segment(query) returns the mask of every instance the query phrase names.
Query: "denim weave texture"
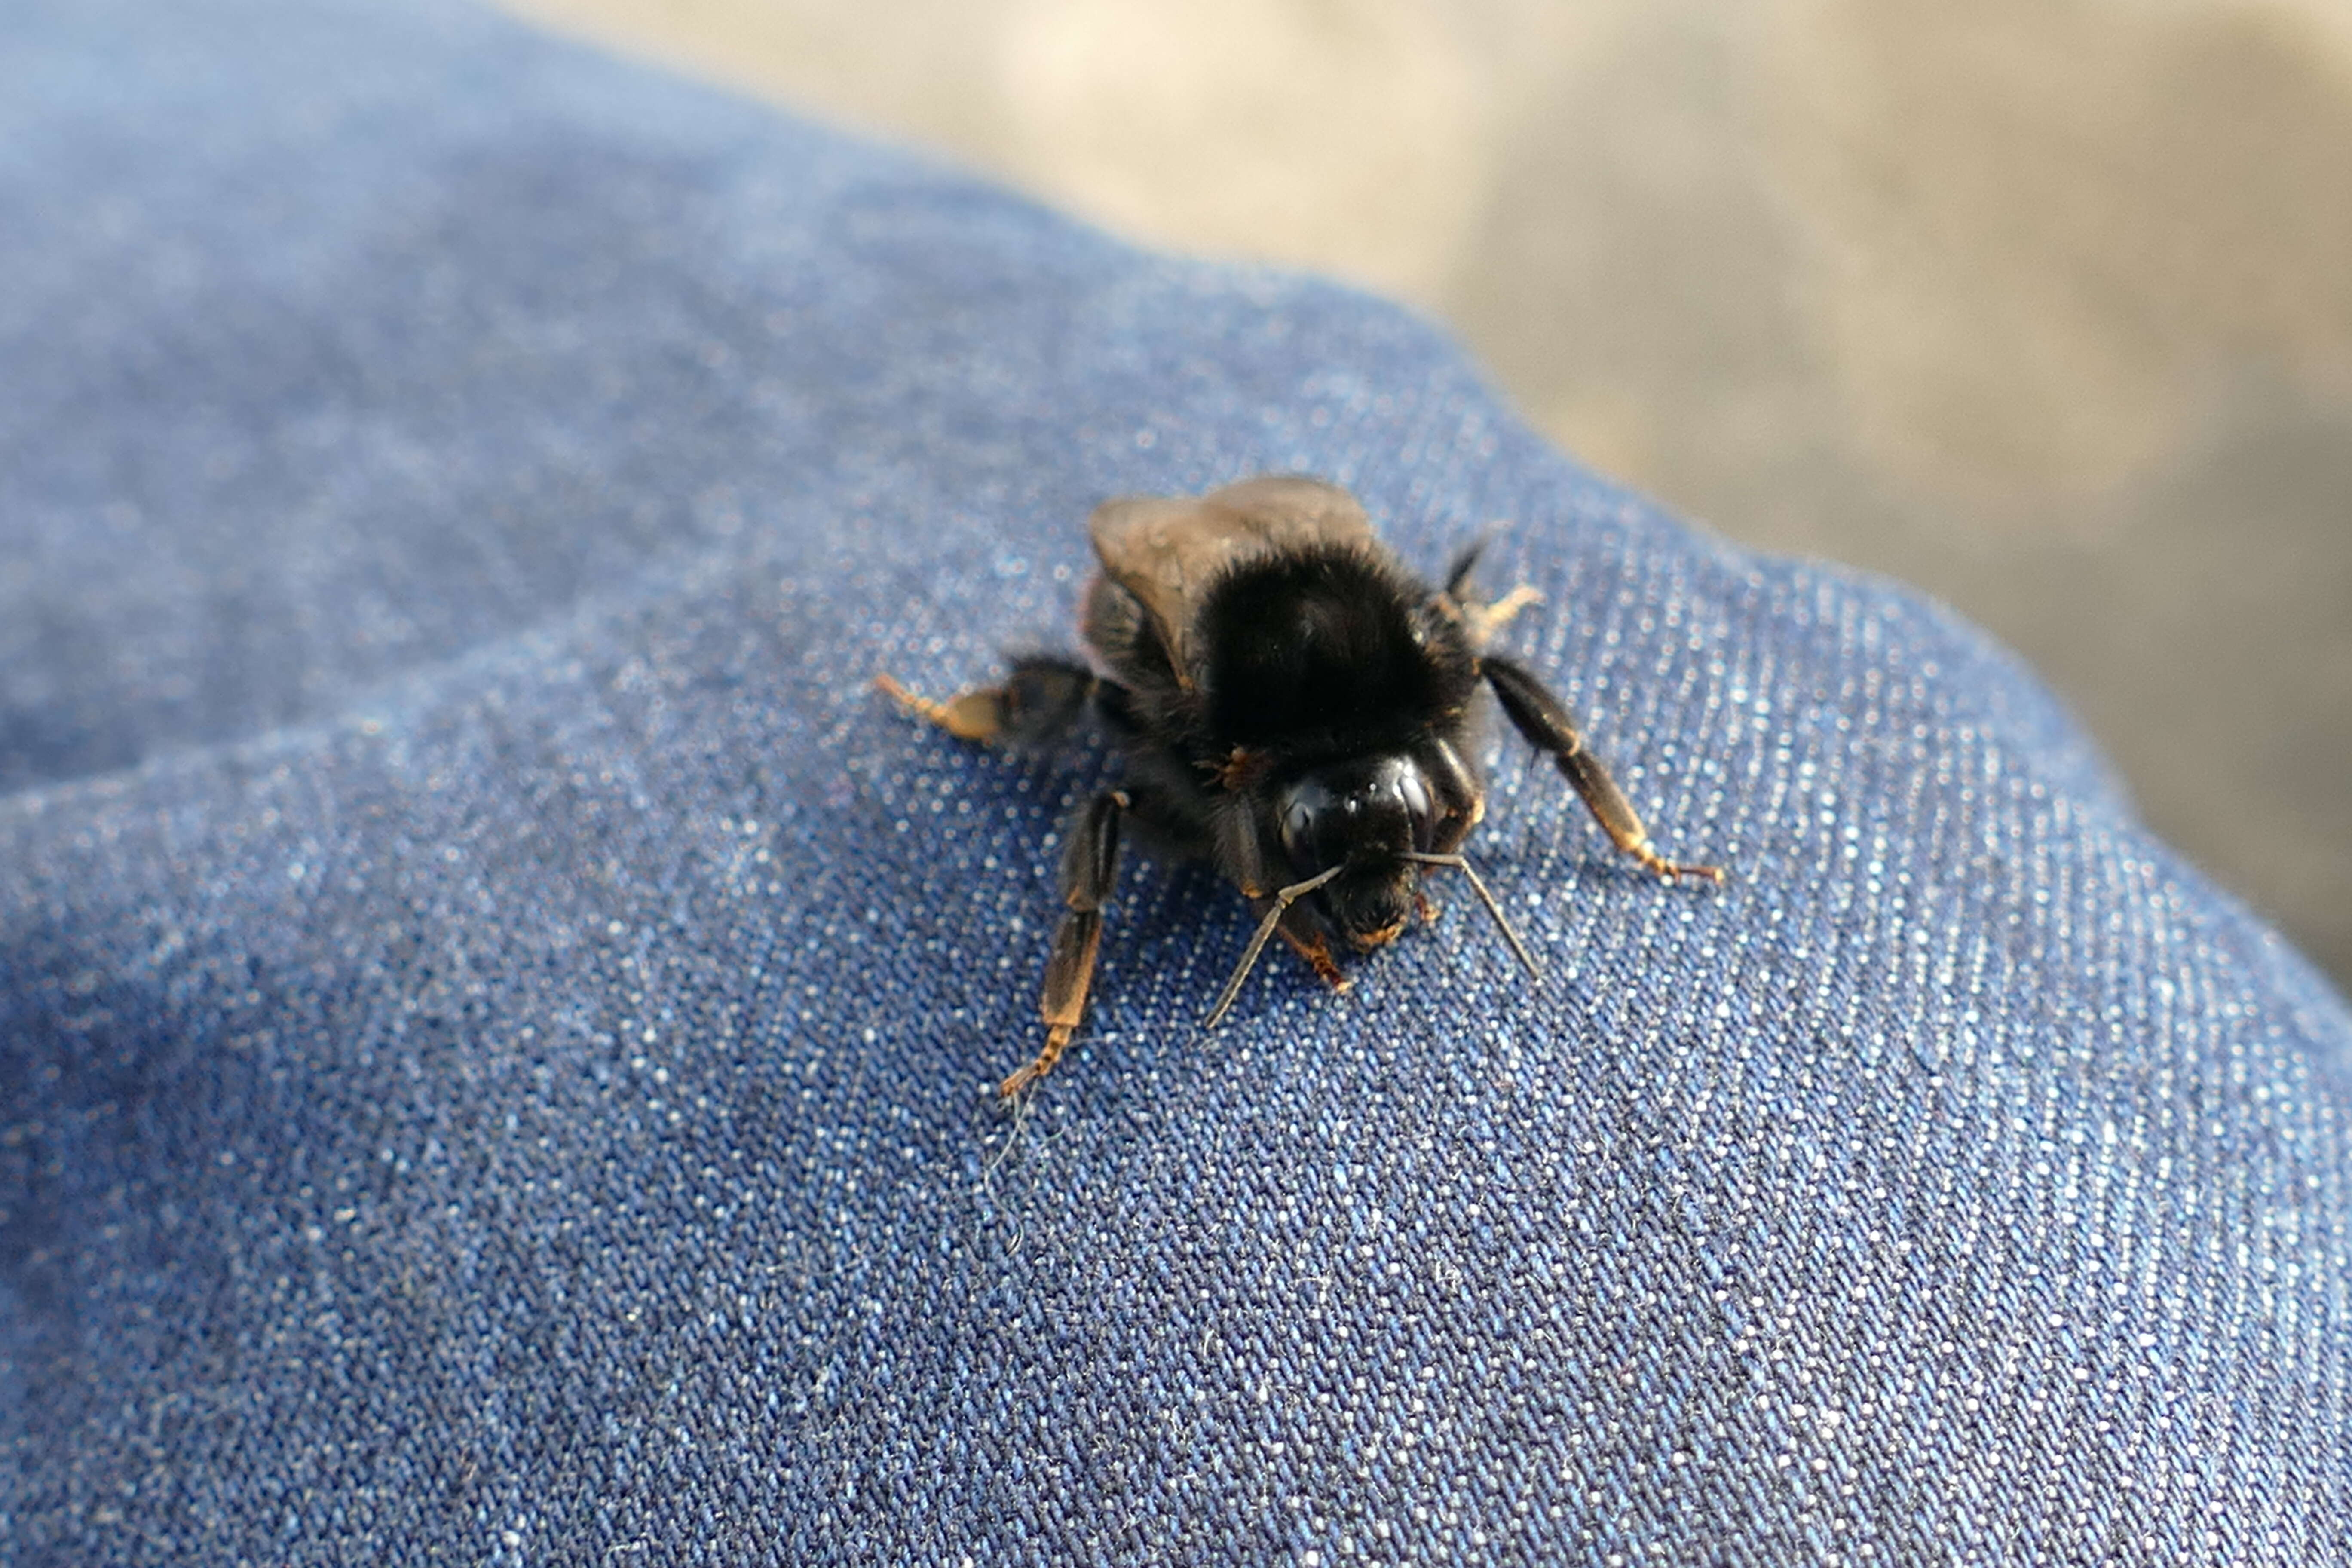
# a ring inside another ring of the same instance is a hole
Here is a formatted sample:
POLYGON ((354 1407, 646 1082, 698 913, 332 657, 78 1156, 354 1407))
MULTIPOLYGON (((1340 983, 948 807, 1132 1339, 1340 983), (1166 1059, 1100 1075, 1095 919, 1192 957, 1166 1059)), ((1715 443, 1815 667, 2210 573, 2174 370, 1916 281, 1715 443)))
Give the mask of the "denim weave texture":
POLYGON ((2311 967, 2145 831, 2076 725, 2013 659, 1932 603, 1845 570, 1746 554, 1583 471, 1535 439, 1443 336, 1401 310, 1312 279, 1144 255, 970 178, 570 46, 449 0, 14 0, 0 14, 0 1562, 89 1563, 2306 1563, 2352 1560, 2347 1015, 2311 967), (1002 647, 1070 647, 1088 509, 1115 492, 1188 493, 1269 469, 1343 482, 1423 571, 1496 522, 1482 580, 1542 591, 1500 643, 1554 683, 1672 855, 1727 862, 1727 887, 1664 887, 1614 854, 1548 763, 1492 732, 1490 813, 1468 849, 1549 971, 1530 986, 1465 887, 1335 996, 1277 949, 1214 1034, 1198 1026, 1253 921, 1213 874, 1129 855, 1110 907, 1093 1016, 1023 1120, 1001 1116, 985 1088, 1032 1053, 1064 816, 1116 771, 1098 747, 1025 759, 968 749, 876 696, 878 671, 939 695, 991 677, 1002 647))

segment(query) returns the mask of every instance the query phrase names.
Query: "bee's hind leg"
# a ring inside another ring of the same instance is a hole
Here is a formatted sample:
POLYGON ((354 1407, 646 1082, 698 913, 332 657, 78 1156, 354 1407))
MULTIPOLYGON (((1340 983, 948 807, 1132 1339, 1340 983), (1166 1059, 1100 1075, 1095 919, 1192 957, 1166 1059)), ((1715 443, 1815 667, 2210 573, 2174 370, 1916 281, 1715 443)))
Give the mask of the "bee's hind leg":
POLYGON ((922 698, 887 674, 876 677, 875 685, 916 715, 927 719, 961 740, 1029 747, 1048 745, 1061 738, 1106 683, 1076 660, 1048 656, 1032 656, 1014 659, 1003 685, 968 690, 942 702, 922 698))

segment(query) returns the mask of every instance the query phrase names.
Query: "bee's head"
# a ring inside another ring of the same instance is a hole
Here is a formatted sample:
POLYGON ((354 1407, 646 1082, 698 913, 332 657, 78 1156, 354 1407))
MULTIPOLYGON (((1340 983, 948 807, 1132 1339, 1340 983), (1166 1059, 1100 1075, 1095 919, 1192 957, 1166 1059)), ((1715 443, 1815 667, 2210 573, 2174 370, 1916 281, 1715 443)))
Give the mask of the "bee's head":
POLYGON ((1419 868, 1404 856, 1430 850, 1435 825, 1434 792, 1419 764, 1406 756, 1388 755, 1331 763, 1305 773, 1280 791, 1276 800, 1282 851, 1301 880, 1338 866, 1339 873, 1312 896, 1321 912, 1340 936, 1361 952, 1383 945, 1402 931, 1411 912, 1419 868))

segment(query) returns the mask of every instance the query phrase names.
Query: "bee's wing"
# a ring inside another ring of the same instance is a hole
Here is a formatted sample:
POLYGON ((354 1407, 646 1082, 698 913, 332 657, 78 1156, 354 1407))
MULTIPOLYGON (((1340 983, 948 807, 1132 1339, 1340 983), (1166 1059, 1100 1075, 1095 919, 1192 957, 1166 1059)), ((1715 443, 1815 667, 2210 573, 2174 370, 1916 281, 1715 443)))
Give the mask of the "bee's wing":
POLYGON ((1191 687, 1199 649, 1192 646, 1191 629, 1207 589, 1236 563, 1310 544, 1374 545, 1374 535, 1361 505, 1344 489, 1305 477, 1272 476, 1245 480, 1198 498, 1121 497, 1102 503, 1088 520, 1092 542, 1106 574, 1141 605, 1166 648, 1180 682, 1191 687))

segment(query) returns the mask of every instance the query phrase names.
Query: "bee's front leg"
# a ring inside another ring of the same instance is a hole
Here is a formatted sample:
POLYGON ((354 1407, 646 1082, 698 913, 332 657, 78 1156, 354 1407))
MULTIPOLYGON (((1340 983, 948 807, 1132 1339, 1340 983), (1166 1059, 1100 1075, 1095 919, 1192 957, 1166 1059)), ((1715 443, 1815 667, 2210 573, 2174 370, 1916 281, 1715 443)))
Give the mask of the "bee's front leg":
POLYGON ((1055 932, 1043 985, 1040 1011, 1048 1033, 1037 1058, 1004 1079, 998 1089, 1000 1099, 1011 1100, 1053 1068, 1083 1017, 1098 954, 1102 908, 1115 883, 1122 815, 1131 803, 1124 792, 1113 789, 1088 802, 1073 819, 1060 868, 1060 889, 1066 909, 1055 932))
POLYGON ((1721 884, 1726 875, 1719 866, 1671 861, 1656 851, 1641 819, 1602 764, 1588 750, 1565 709, 1531 673, 1506 659, 1488 658, 1481 661, 1485 676, 1510 721, 1532 744, 1550 754, 1558 769, 1573 785, 1588 808, 1619 848, 1665 879, 1699 876, 1721 884))
POLYGON ((1351 984, 1349 976, 1341 970, 1332 955, 1327 940, 1322 934, 1300 935, 1286 921, 1277 926, 1277 932, 1299 957, 1307 963, 1320 980, 1335 992, 1345 992, 1351 984))

